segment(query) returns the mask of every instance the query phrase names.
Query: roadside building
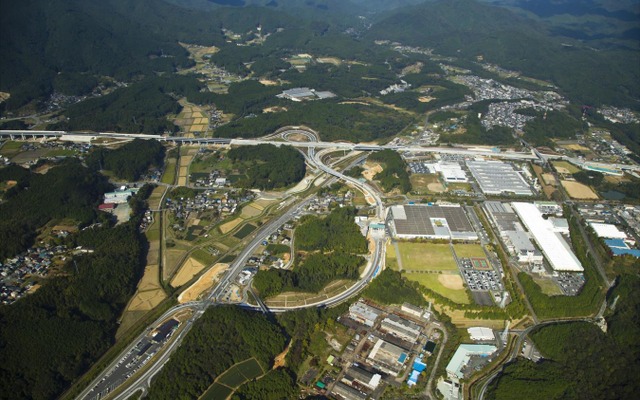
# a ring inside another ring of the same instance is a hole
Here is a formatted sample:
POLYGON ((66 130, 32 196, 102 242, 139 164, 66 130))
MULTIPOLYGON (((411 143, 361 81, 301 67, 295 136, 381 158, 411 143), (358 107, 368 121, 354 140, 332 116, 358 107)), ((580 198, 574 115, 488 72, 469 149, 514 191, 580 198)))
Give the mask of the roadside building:
POLYGON ((180 322, 177 320, 172 318, 162 324, 157 328, 151 332, 153 342, 161 342, 171 335, 175 329, 179 326, 180 322))
POLYGON ((448 376, 452 381, 459 383, 465 376, 464 369, 468 364, 472 357, 476 356, 483 357, 487 357, 493 354, 497 350, 497 346, 489 345, 465 344, 461 344, 456 351, 446 368, 448 376))
POLYGON ((420 335, 420 326, 412 322, 393 314, 390 315, 381 321, 380 330, 384 332, 389 333, 404 340, 415 343, 420 335))
POLYGON ((495 341, 495 335, 493 331, 489 328, 485 327, 471 327, 467 329, 471 340, 484 342, 491 341, 495 341))
POLYGON ((442 177, 445 182, 450 183, 465 183, 469 181, 467 175, 458 162, 453 162, 439 161, 438 163, 424 164, 429 170, 430 172, 439 173, 442 177))
POLYGON ((377 319, 382 313, 381 311, 362 302, 356 302, 349 307, 349 317, 354 320, 362 324, 367 326, 372 327, 377 319))

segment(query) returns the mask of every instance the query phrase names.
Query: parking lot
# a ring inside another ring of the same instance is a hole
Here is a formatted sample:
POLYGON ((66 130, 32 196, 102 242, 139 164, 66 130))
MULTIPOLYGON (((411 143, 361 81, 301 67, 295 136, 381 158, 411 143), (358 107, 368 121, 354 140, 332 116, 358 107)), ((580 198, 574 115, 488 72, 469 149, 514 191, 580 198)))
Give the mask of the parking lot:
MULTIPOLYGON (((476 270, 470 267, 462 269, 464 278, 467 282, 469 289, 473 291, 502 291, 503 287, 497 274, 494 270, 476 270)), ((467 258, 462 260, 468 260, 467 258)))
POLYGON ((585 281, 584 275, 580 273, 561 273, 553 279, 560 287, 564 294, 568 296, 573 296, 577 295, 584 285, 585 281))
POLYGON ((408 164, 412 174, 426 174, 433 173, 426 167, 425 167, 423 162, 410 162, 408 164))

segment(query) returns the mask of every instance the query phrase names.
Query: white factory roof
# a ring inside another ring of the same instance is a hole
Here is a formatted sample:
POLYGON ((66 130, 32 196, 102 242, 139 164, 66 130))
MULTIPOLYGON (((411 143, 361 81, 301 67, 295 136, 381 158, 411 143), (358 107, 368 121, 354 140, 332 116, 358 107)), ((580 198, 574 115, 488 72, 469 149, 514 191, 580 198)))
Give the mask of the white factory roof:
POLYGON ((471 340, 478 341, 490 341, 495 340, 495 336, 493 331, 489 328, 485 327, 471 327, 467 329, 470 336, 471 340))
POLYGON ((454 377, 460 379, 464 377, 462 370, 463 367, 468 364, 471 356, 476 355, 487 356, 493 354, 497 349, 497 347, 490 345, 461 344, 446 367, 446 370, 450 377, 454 377))
POLYGON ((554 232, 554 225, 549 221, 544 219, 540 210, 534 204, 519 202, 513 202, 512 206, 529 231, 540 248, 553 269, 557 271, 566 271, 579 272, 584 270, 580 262, 572 251, 560 233, 554 232))
POLYGON ((597 236, 603 238, 622 239, 626 239, 627 237, 626 233, 618 229, 618 227, 612 224, 599 223, 591 222, 590 225, 594 230, 597 236))

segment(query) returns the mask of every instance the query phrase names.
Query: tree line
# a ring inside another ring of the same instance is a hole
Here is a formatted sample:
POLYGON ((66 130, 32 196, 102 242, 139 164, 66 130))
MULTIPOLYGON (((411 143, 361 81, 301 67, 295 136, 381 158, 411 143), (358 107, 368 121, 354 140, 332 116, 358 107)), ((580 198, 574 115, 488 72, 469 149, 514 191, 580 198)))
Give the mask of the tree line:
POLYGON ((382 172, 378 173, 375 178, 379 181, 385 192, 389 192, 398 187, 402 194, 411 191, 411 184, 406 163, 396 151, 387 149, 376 152, 370 155, 367 159, 383 164, 383 168, 382 172))
POLYGON ((160 168, 164 165, 165 148, 161 143, 155 140, 134 139, 134 140, 116 149, 110 149, 103 147, 96 148, 86 157, 85 161, 88 166, 95 170, 105 170, 112 171, 116 177, 130 181, 136 181, 152 167, 160 168))
POLYGON ((246 177, 239 179, 236 183, 238 186, 248 188, 257 188, 264 190, 280 189, 297 183, 302 180, 306 172, 304 157, 300 152, 293 148, 288 146, 277 147, 270 144, 262 144, 255 146, 244 146, 233 148, 226 155, 235 163, 242 163, 245 167, 243 171, 246 177))
MULTIPOLYGON (((58 397, 70 384, 90 367, 114 342, 118 318, 133 293, 144 268, 147 248, 146 240, 138 228, 143 209, 136 207, 137 212, 128 223, 112 227, 105 221, 101 227, 89 228, 67 238, 67 247, 80 246, 93 250, 93 253, 73 256, 60 273, 45 280, 40 289, 9 306, 0 306, 0 369, 0 399, 53 399, 58 397)), ((78 170, 81 166, 75 165, 73 169, 78 170)))

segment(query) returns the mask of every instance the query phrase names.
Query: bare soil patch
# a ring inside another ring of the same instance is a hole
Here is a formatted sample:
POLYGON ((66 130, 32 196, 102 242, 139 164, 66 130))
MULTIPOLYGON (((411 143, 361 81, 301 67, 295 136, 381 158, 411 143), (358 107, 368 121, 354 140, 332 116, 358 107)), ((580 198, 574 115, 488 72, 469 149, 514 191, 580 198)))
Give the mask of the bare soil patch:
POLYGON ((192 257, 189 257, 183 264, 178 271, 172 280, 170 284, 174 287, 179 287, 185 284, 204 269, 205 265, 192 257))
POLYGON ((229 264, 217 263, 206 272, 192 285, 179 295, 178 300, 180 304, 196 300, 199 296, 207 290, 213 287, 213 285, 217 282, 219 275, 227 269, 229 264))

